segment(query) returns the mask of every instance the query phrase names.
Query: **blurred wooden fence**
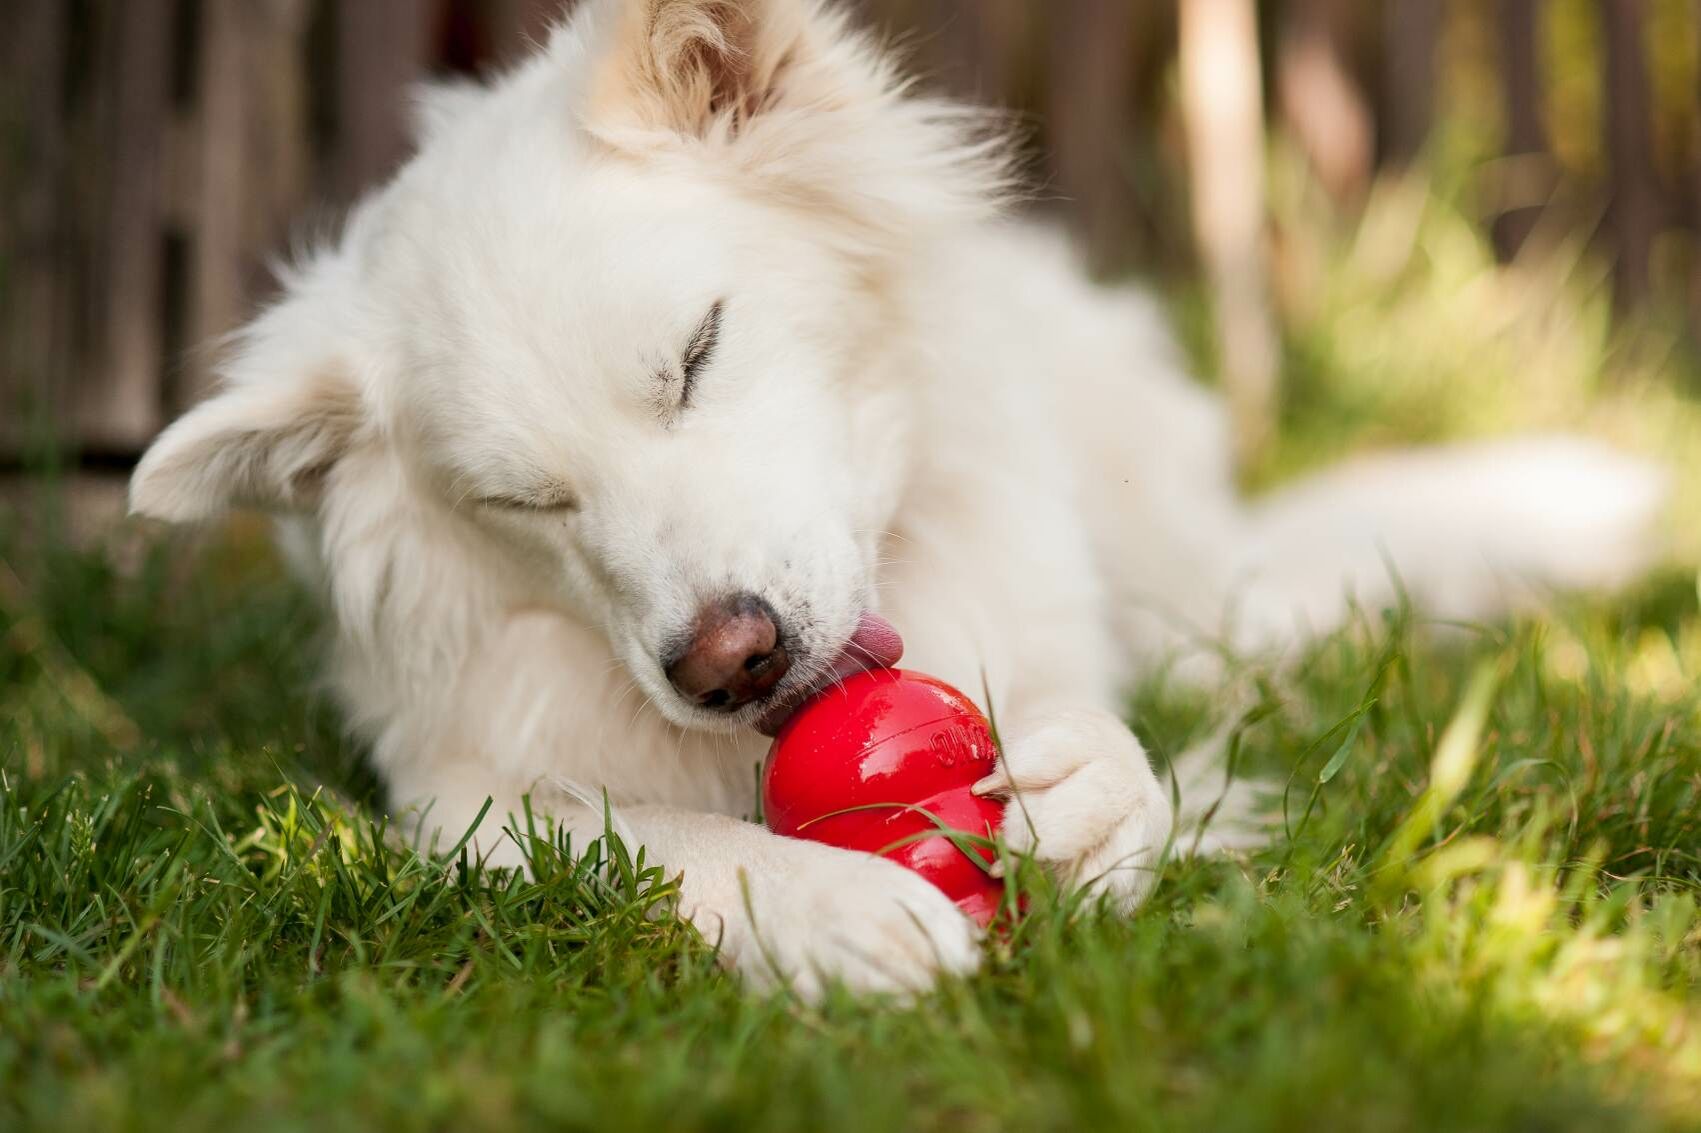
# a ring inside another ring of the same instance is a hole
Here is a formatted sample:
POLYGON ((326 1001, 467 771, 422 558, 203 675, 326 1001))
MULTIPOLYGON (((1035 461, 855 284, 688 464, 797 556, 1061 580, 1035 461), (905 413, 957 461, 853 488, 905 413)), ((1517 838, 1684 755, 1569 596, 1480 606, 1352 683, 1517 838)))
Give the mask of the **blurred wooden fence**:
POLYGON ((0 238, 0 452, 15 458, 47 434, 95 460, 132 458, 171 416, 206 391, 212 342, 236 326, 269 287, 267 264, 293 240, 330 225, 335 209, 392 169, 406 151, 406 87, 431 72, 468 72, 515 56, 544 29, 556 5, 542 0, 3 0, 8 35, 0 45, 0 130, 4 193, 0 238))
MULTIPOLYGON (((405 88, 428 73, 474 73, 516 56, 562 6, 561 0, 0 0, 7 31, 0 52, 0 461, 18 462, 36 440, 50 438, 95 462, 130 460, 164 422, 207 389, 210 342, 235 327, 269 287, 265 264, 291 241, 329 226, 338 208, 393 167, 405 152, 405 88)), ((1423 150, 1436 110, 1437 48, 1451 19, 1489 17, 1496 34, 1506 150, 1538 185, 1497 212, 1495 238, 1508 255, 1527 237, 1544 175, 1551 180, 1539 45, 1545 0, 851 0, 910 49, 919 67, 953 90, 1022 111, 1036 127, 1036 159, 1044 196, 1061 205, 1106 269, 1188 270, 1217 262, 1219 315, 1263 300, 1221 293, 1258 249, 1210 246, 1216 229, 1242 244, 1264 240, 1256 182, 1213 196, 1189 192, 1189 156, 1197 183, 1223 112, 1251 113, 1288 131, 1341 206, 1349 209, 1379 166, 1407 163, 1423 150), (1221 94, 1221 77, 1186 62, 1224 57, 1206 40, 1180 50, 1180 36, 1252 36, 1237 56, 1257 72, 1239 85, 1240 110, 1174 104, 1221 94), (1218 223, 1223 208, 1251 214, 1251 227, 1218 223)), ((1591 0, 1599 14, 1608 245, 1617 257, 1619 295, 1630 305, 1647 295, 1654 240, 1668 227, 1701 225, 1701 123, 1673 174, 1652 155, 1645 6, 1657 0, 1591 0)), ((1688 31, 1701 44, 1701 0, 1688 31)), ((1234 166, 1233 148, 1218 144, 1218 161, 1234 166)), ((1693 288, 1701 312, 1701 264, 1693 288)))

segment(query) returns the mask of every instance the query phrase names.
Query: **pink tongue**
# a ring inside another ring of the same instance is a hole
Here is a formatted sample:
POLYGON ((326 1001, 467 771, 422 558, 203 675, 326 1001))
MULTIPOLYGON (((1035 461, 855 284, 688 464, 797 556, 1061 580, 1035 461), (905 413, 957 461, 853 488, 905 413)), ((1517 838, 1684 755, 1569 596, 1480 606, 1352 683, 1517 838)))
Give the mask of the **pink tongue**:
MULTIPOLYGON (((876 614, 864 612, 851 636, 817 684, 816 688, 825 688, 862 670, 894 667, 902 657, 904 646, 901 636, 888 621, 876 614)), ((757 725, 758 729, 768 735, 775 735, 801 699, 801 696, 771 710, 757 725)))
POLYGON ((833 662, 828 676, 823 683, 833 683, 862 670, 894 667, 902 657, 904 646, 901 636, 889 622, 877 614, 865 611, 849 640, 833 662))

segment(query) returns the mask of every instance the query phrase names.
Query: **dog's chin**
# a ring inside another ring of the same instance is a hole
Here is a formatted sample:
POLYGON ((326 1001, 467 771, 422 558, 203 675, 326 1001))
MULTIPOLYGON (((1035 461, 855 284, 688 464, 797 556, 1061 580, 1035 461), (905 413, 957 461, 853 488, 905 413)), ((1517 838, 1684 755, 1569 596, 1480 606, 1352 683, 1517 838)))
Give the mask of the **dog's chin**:
POLYGON ((650 687, 650 681, 641 681, 651 704, 670 723, 678 727, 700 732, 746 736, 751 730, 762 731, 771 717, 778 715, 782 720, 818 686, 803 673, 801 679, 795 681, 788 676, 772 693, 731 712, 707 710, 681 696, 663 680, 650 687))
POLYGON ((732 712, 717 712, 706 710, 682 698, 671 690, 650 696, 652 703, 673 725, 697 731, 744 736, 753 731, 772 737, 798 706, 812 694, 832 682, 831 670, 818 664, 813 675, 806 671, 786 679, 769 694, 732 712))
POLYGON ((671 724, 677 727, 694 731, 727 734, 738 734, 750 727, 747 716, 757 705, 752 705, 733 713, 714 712, 706 710, 684 699, 663 683, 661 690, 647 690, 649 703, 671 724))

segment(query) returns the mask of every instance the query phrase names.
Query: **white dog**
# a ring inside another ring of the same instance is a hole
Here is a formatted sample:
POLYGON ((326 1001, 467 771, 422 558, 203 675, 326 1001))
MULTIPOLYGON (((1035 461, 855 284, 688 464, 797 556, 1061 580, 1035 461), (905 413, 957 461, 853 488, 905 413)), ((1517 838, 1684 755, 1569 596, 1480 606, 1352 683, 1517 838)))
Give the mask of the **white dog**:
POLYGON ((1009 842, 1127 909, 1143 900, 1173 827, 1171 797, 1118 712, 1132 674, 1204 637, 1255 650, 1337 623, 1349 588, 1372 603, 1389 597, 1389 558, 1418 599, 1447 617, 1492 616, 1524 585, 1607 585, 1638 569, 1662 488, 1656 472, 1582 443, 1559 440, 1384 458, 1245 506, 1233 494, 1222 411, 1184 376, 1153 306, 1138 294, 1089 287, 1057 240, 996 219, 1009 186, 1001 146, 969 111, 913 95, 872 43, 811 0, 588 0, 536 58, 492 84, 424 94, 418 156, 354 212, 340 241, 287 276, 284 298, 250 325, 226 366, 227 388, 168 429, 135 472, 133 508, 172 521, 202 520, 235 505, 284 511, 311 548, 338 625, 335 684, 399 806, 427 816, 421 834, 459 836, 493 798, 476 844, 494 862, 520 860, 500 828, 527 794, 572 830, 601 834, 603 815, 579 800, 606 792, 630 836, 683 879, 681 910, 756 983, 909 990, 978 962, 974 928, 930 885, 887 861, 772 835, 749 821, 765 725, 833 672, 896 654, 890 624, 907 636, 907 664, 993 697, 1008 750, 987 792, 1021 791, 1028 820, 1005 823, 1009 842))

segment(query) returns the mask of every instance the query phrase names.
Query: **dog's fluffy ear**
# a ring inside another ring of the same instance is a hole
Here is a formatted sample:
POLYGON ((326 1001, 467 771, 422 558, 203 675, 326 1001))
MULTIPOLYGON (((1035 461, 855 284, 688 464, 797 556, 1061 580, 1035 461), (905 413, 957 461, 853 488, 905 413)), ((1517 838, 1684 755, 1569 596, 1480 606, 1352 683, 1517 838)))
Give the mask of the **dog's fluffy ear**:
POLYGON ((621 0, 613 44, 601 62, 593 94, 591 121, 597 128, 655 130, 700 137, 722 130, 730 134, 783 99, 789 74, 805 50, 810 10, 809 0, 621 0))
POLYGON ((147 451, 131 479, 130 502, 134 512, 175 522, 211 518, 235 506, 297 511, 315 506, 330 469, 370 431, 367 403, 354 376, 352 310, 357 307, 331 261, 325 260, 285 276, 287 298, 260 315, 240 336, 223 369, 227 386, 170 426, 147 451))
POLYGON ((1013 194, 1012 162, 1002 127, 987 115, 940 100, 911 94, 895 63, 839 9, 817 0, 603 0, 583 7, 584 19, 562 29, 561 56, 589 65, 589 86, 577 112, 590 135, 626 154, 667 153, 676 141, 721 143, 720 156, 771 202, 807 209, 821 231, 857 258, 905 252, 928 229, 986 217, 1013 194))
POLYGON ((129 487, 132 512, 176 522, 208 519, 236 506, 289 511, 310 508, 317 502, 324 478, 360 432, 365 417, 357 389, 333 370, 237 386, 208 400, 177 421, 156 440, 137 467, 129 487))

